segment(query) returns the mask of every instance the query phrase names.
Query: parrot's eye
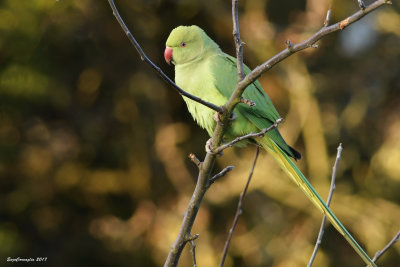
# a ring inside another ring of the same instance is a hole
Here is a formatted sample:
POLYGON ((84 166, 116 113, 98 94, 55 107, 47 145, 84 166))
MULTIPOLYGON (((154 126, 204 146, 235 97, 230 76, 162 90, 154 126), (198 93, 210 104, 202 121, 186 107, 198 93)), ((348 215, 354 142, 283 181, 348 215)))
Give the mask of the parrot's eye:
POLYGON ((186 42, 181 42, 179 46, 183 48, 186 47, 187 43, 186 45, 186 42))

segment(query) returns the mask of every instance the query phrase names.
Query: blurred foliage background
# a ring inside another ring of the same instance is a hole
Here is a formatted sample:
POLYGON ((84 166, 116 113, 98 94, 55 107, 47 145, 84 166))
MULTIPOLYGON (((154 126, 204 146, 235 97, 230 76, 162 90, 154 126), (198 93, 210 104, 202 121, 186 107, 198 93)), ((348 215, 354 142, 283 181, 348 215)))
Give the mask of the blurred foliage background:
MULTIPOLYGON (((48 266, 161 266, 176 235, 194 186, 198 169, 186 156, 192 152, 202 159, 207 135, 192 120, 180 96, 159 78, 139 57, 114 18, 107 1, 83 0, 2 0, 0 7, 0 266, 18 266, 5 261, 7 257, 48 257, 48 266)), ((280 129, 287 142, 302 152, 303 158, 298 164, 322 196, 326 199, 337 146, 342 141, 344 149, 332 205, 334 211, 371 256, 383 247, 400 228, 400 28, 399 1, 393 1, 393 5, 382 8, 341 32, 322 39, 317 49, 309 49, 292 56, 261 77, 260 81, 285 121, 280 129)), ((264 152, 258 163, 225 266, 305 266, 312 252, 322 216, 264 152)), ((241 35, 245 44, 245 62, 253 68, 284 48, 286 38, 295 43, 306 38, 321 27, 328 7, 333 6, 332 22, 337 22, 358 9, 356 1, 302 0, 248 0, 239 2, 241 35)), ((151 59, 173 78, 173 68, 163 62, 164 43, 171 30, 178 25, 199 24, 227 53, 234 54, 231 20, 231 1, 157 0, 118 0, 116 4, 133 33, 151 59)), ((196 241, 198 266, 217 266, 236 207, 239 194, 245 184, 255 147, 230 149, 218 161, 215 172, 228 165, 234 165, 236 169, 209 189, 193 229, 201 237, 196 241)), ((329 225, 314 266, 362 266, 362 261, 340 235, 329 225)), ((400 266, 400 245, 396 245, 380 260, 381 266, 400 266)), ((190 253, 185 248, 179 266, 191 266, 190 253)))

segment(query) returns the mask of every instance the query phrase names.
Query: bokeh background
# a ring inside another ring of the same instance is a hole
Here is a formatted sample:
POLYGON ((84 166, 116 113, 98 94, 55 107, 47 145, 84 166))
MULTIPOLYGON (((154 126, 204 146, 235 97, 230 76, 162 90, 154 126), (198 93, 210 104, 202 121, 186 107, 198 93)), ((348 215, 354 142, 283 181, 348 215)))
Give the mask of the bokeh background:
MULTIPOLYGON (((180 96, 141 60, 114 18, 107 1, 89 0, 2 0, 0 7, 0 266, 19 266, 6 261, 8 257, 47 257, 46 266, 161 266, 176 235, 195 183, 197 168, 186 156, 191 152, 203 159, 207 135, 192 120, 180 96)), ((398 0, 393 5, 384 7, 351 26, 322 40, 317 49, 310 48, 289 58, 261 77, 260 81, 285 121, 280 129, 287 142, 303 153, 303 159, 297 163, 325 199, 329 189, 331 170, 339 142, 344 148, 332 205, 334 211, 370 255, 383 247, 400 228, 400 9, 398 0)), ((322 216, 264 152, 259 159, 225 266, 305 266, 312 252, 322 216)), ((295 43, 305 39, 322 26, 328 6, 332 5, 334 23, 357 10, 357 1, 301 0, 246 0, 239 3, 241 37, 246 44, 244 48, 245 62, 251 67, 255 67, 285 47, 284 42, 287 38, 295 43)), ((231 1, 197 0, 116 0, 121 14, 148 56, 172 78, 174 69, 163 61, 164 44, 171 30, 178 25, 199 24, 227 53, 234 54, 231 20, 231 1)), ((235 211, 239 194, 245 183, 255 149, 230 149, 218 160, 215 173, 230 164, 236 168, 212 186, 207 193, 193 230, 201 236, 196 240, 198 266, 217 266, 235 211)), ((363 266, 363 262, 332 226, 328 226, 314 266, 363 266)), ((400 245, 395 245, 380 260, 381 266, 400 266, 400 245)), ((189 250, 185 248, 179 266, 192 266, 189 250)))

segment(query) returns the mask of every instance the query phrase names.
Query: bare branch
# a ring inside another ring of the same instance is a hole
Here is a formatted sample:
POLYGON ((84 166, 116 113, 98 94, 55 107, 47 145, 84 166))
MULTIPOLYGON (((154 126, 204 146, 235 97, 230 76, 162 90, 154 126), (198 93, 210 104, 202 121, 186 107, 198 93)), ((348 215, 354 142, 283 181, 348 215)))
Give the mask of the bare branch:
POLYGON ((245 76, 243 64, 243 43, 241 42, 239 29, 238 16, 238 0, 232 0, 232 11, 233 29, 233 33, 236 50, 237 65, 238 77, 238 82, 244 79, 245 76))
POLYGON ((215 175, 211 178, 210 177, 209 183, 208 187, 209 186, 212 184, 218 179, 224 176, 229 172, 233 170, 234 166, 229 166, 225 167, 222 171, 215 175))
POLYGON ((114 15, 117 20, 124 31, 128 38, 136 49, 140 56, 142 61, 144 61, 149 64, 152 68, 156 70, 159 75, 169 84, 181 95, 189 98, 218 112, 223 112, 222 108, 218 106, 203 100, 200 98, 188 93, 182 89, 171 80, 162 70, 149 59, 124 22, 117 9, 115 5, 113 0, 108 0, 114 15))
POLYGON ((399 241, 400 235, 400 229, 397 233, 389 243, 381 250, 377 252, 372 260, 374 262, 376 262, 387 250, 397 242, 399 241))
POLYGON ((262 137, 268 132, 278 127, 278 125, 284 120, 281 118, 279 118, 274 124, 267 128, 265 128, 259 132, 255 133, 252 133, 242 136, 236 138, 230 142, 222 145, 212 151, 212 152, 217 154, 218 153, 229 147, 231 147, 235 144, 239 142, 244 140, 258 137, 262 137))
POLYGON ((228 237, 225 244, 223 253, 220 264, 220 267, 223 267, 225 262, 230 243, 232 239, 234 231, 236 227, 239 217, 242 213, 242 207, 245 195, 246 195, 252 176, 254 171, 255 165, 257 161, 260 149, 261 148, 257 147, 252 166, 245 186, 240 196, 238 204, 233 223, 229 231, 228 237))
MULTIPOLYGON (((337 172, 337 171, 341 157, 342 149, 343 151, 342 144, 340 143, 337 149, 337 154, 332 173, 330 189, 327 201, 326 200, 326 204, 329 208, 332 199, 333 193, 335 189, 335 183, 337 172)), ((324 230, 326 222, 326 217, 324 214, 322 221, 316 244, 315 245, 314 250, 310 259, 308 263, 307 267, 311 267, 314 261, 320 245, 321 245, 323 236, 324 234, 324 230)))

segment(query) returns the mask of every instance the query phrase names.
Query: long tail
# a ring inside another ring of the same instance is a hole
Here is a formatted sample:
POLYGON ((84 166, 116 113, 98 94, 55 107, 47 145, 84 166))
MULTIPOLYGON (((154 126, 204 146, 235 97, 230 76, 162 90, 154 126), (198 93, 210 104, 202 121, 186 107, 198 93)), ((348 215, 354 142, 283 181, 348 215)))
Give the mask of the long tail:
POLYGON ((329 220, 337 230, 338 232, 342 234, 349 243, 365 262, 370 266, 376 267, 377 265, 372 261, 368 255, 360 246, 336 217, 333 213, 327 206, 306 178, 297 167, 289 157, 268 137, 264 137, 263 139, 257 140, 265 149, 269 151, 282 168, 289 176, 301 189, 305 194, 317 208, 321 210, 322 213, 326 215, 329 220))

